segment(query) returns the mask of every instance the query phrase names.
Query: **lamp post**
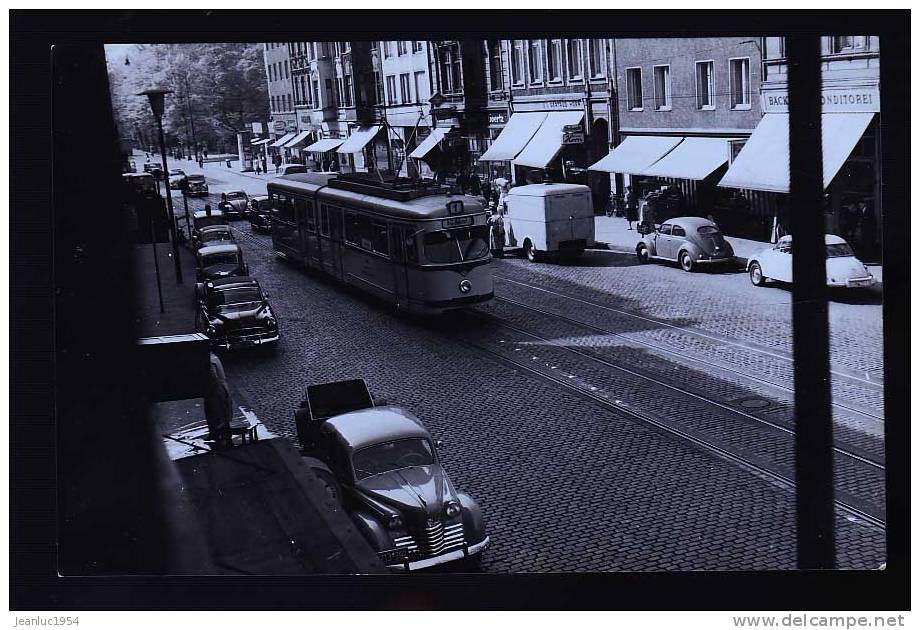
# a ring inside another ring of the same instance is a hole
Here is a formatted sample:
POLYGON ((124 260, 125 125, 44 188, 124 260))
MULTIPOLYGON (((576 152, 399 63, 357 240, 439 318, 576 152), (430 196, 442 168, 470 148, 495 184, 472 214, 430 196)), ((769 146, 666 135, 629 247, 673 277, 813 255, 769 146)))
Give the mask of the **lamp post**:
POLYGON ((179 254, 176 221, 172 201, 168 173, 169 173, 165 146, 165 141, 162 124, 165 102, 165 94, 173 91, 160 88, 152 88, 138 94, 147 96, 157 123, 159 135, 159 142, 162 160, 162 167, 170 224, 169 228, 171 236, 174 262, 177 283, 182 285, 183 281, 179 254))

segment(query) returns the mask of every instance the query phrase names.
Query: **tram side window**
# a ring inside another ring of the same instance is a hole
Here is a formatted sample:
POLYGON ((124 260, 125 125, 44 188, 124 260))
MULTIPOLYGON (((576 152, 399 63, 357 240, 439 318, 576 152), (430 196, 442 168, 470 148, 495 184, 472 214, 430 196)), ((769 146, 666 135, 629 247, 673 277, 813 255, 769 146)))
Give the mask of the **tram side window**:
POLYGON ((371 233, 371 222, 369 218, 352 212, 347 212, 345 216, 345 240, 350 243, 364 249, 372 250, 371 233))
POLYGON ((401 231, 405 252, 405 257, 408 262, 413 263, 418 263, 418 250, 416 236, 416 231, 414 227, 406 227, 401 231))
POLYGON ((315 207, 313 202, 306 202, 305 221, 308 232, 315 233, 316 231, 315 207))
POLYGON ((287 222, 292 223, 295 221, 294 208, 293 202, 290 198, 283 196, 273 197, 272 207, 278 219, 287 222))
POLYGON ((372 227, 371 238, 372 248, 374 252, 385 256, 389 256, 389 250, 387 238, 387 227, 385 223, 373 222, 372 227))
POLYGON ((330 236, 329 207, 323 204, 320 208, 320 234, 324 236, 330 236))
POLYGON ((297 198, 294 202, 297 208, 299 214, 302 218, 302 223, 308 232, 315 233, 315 225, 313 213, 313 204, 297 198))

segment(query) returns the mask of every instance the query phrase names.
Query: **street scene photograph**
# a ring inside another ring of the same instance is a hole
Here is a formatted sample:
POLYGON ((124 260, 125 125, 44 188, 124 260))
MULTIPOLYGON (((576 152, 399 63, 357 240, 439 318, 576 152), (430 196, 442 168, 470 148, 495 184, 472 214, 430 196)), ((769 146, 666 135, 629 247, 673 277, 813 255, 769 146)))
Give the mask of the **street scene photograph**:
POLYGON ((440 571, 503 573, 793 569, 797 567, 795 343, 812 344, 827 356, 827 411, 826 523, 832 534, 822 568, 873 570, 886 566, 886 522, 881 227, 879 38, 870 34, 814 38, 823 181, 812 212, 820 234, 814 275, 825 285, 827 341, 794 334, 793 215, 790 199, 790 42, 740 33, 730 37, 338 41, 107 45, 105 57, 123 164, 123 192, 137 281, 136 323, 140 355, 172 375, 150 393, 155 427, 188 505, 183 517, 201 540, 199 561, 183 571, 236 574, 440 571))

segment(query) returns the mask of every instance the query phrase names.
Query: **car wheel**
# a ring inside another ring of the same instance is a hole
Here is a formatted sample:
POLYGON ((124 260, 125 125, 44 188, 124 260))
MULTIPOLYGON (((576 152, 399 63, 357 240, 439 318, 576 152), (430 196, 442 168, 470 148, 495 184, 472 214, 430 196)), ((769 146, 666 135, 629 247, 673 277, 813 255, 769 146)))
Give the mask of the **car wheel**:
POLYGON ((537 255, 532 243, 528 238, 524 243, 524 254, 526 258, 529 262, 535 262, 537 259, 537 255))
POLYGON ((641 244, 637 247, 636 254, 638 259, 640 263, 645 264, 649 263, 651 260, 650 254, 647 245, 641 244))
POLYGON ((763 274, 761 266, 756 262, 752 262, 749 268, 749 275, 751 282, 754 286, 760 287, 765 284, 765 278, 763 274))
POLYGON ((682 251, 679 256, 679 262, 682 269, 690 273, 693 270, 694 266, 692 258, 687 251, 682 251))

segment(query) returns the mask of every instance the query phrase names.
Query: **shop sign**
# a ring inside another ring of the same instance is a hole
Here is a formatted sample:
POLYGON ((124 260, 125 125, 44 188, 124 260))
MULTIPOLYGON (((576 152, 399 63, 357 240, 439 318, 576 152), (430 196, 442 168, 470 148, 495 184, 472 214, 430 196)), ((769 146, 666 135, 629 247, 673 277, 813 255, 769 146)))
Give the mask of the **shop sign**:
POLYGON ((274 131, 279 132, 284 131, 286 127, 286 123, 282 120, 275 120, 273 123, 274 131))
POLYGON ((297 130, 297 124, 296 120, 289 120, 286 124, 286 131, 289 132, 296 132, 297 130))
POLYGON ((585 136, 583 128, 579 125, 567 125, 563 127, 563 136, 562 145, 583 144, 585 140, 585 136))
POLYGON ((261 134, 265 132, 264 127, 262 122, 251 122, 251 126, 253 134, 261 134))
MULTIPOLYGON (((823 89, 821 94, 822 112, 827 113, 852 112, 880 112, 879 86, 859 86, 847 87, 828 87, 823 89)), ((788 91, 764 91, 761 95, 761 105, 763 113, 788 113, 789 99, 788 91)))
POLYGON ((507 123, 507 114, 504 112, 490 112, 488 115, 488 121, 490 125, 503 125, 507 123))
POLYGON ((446 119, 455 118, 459 115, 456 109, 451 107, 445 107, 441 108, 431 108, 431 115, 437 120, 442 120, 446 119))

